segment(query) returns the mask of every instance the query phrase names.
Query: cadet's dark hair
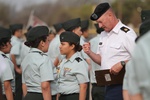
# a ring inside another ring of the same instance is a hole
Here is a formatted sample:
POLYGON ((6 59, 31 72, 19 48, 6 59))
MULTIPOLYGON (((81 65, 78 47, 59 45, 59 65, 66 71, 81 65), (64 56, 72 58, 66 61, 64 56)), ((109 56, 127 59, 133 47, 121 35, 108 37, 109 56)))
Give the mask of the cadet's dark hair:
POLYGON ((42 36, 33 41, 31 41, 25 42, 25 45, 29 46, 27 47, 37 48, 39 44, 41 41, 45 42, 47 38, 48 35, 43 35, 45 36, 42 36))
POLYGON ((81 29, 82 32, 84 32, 88 30, 88 28, 85 28, 81 29))
POLYGON ((81 26, 75 26, 65 31, 71 31, 71 32, 75 29, 81 26))
POLYGON ((10 42, 10 38, 4 38, 0 39, 0 49, 4 46, 5 46, 7 42, 10 42))
POLYGON ((79 43, 77 44, 72 42, 68 42, 70 46, 71 45, 75 45, 75 48, 74 49, 76 53, 78 51, 79 53, 82 49, 82 47, 79 43))

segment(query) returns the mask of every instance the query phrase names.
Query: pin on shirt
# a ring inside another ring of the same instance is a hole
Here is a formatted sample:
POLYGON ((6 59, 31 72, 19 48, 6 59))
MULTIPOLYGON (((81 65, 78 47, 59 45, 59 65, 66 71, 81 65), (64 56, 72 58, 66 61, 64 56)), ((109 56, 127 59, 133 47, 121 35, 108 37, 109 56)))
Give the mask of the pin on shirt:
POLYGON ((65 76, 67 72, 70 72, 72 70, 69 68, 64 68, 64 72, 63 76, 65 76))
POLYGON ((99 45, 102 45, 102 42, 100 42, 99 45))

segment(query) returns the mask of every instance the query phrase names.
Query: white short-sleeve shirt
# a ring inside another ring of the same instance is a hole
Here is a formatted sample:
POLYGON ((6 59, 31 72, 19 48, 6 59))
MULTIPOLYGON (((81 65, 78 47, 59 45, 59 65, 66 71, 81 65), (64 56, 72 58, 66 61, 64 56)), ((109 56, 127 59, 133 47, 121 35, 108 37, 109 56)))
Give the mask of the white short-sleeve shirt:
POLYGON ((121 22, 120 20, 117 24, 109 33, 104 31, 101 33, 98 47, 97 54, 100 54, 101 58, 101 69, 110 69, 112 66, 121 61, 129 60, 131 57, 131 52, 133 51, 135 44, 136 33, 130 28, 125 25, 121 23, 121 22))

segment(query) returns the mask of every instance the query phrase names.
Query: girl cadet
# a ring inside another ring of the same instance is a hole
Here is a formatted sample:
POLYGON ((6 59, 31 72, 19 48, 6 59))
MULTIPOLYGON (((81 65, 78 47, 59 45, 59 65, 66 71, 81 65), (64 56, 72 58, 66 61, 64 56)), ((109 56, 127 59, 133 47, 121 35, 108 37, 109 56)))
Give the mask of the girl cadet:
POLYGON ((2 74, 1 77, 2 87, 3 95, 3 99, 1 100, 14 100, 14 96, 13 95, 15 91, 15 79, 14 79, 15 77, 14 66, 10 59, 5 55, 10 52, 12 45, 10 44, 11 34, 10 30, 0 27, 0 56, 4 58, 3 60, 5 61, 0 63, 3 64, 1 63, 5 63, 5 70, 2 74))
POLYGON ((85 100, 86 96, 87 82, 89 82, 88 75, 88 69, 87 64, 83 59, 82 57, 78 55, 77 51, 81 51, 82 47, 79 45, 80 41, 80 37, 74 33, 72 32, 66 32, 68 31, 64 32, 60 35, 60 40, 61 44, 60 47, 60 51, 62 55, 65 55, 65 57, 62 61, 58 67, 58 90, 60 94, 60 96, 59 100, 85 100))
POLYGON ((49 40, 48 35, 49 31, 47 27, 45 26, 38 26, 33 28, 28 32, 27 36, 27 40, 24 44, 28 46, 32 48, 31 49, 27 56, 24 59, 21 64, 22 68, 22 74, 23 92, 24 96, 25 96, 23 100, 52 100, 51 94, 50 81, 51 81, 55 78, 53 78, 52 64, 50 60, 46 54, 45 54, 48 50, 49 44, 49 40))

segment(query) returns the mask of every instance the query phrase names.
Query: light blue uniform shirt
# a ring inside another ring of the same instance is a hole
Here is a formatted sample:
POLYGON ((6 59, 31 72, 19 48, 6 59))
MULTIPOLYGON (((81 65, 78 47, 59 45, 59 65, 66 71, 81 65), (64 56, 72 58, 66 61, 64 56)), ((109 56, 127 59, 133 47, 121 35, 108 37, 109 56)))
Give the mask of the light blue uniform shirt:
POLYGON ((143 98, 143 100, 149 100, 150 98, 150 76, 149 78, 150 74, 150 60, 149 62, 150 56, 150 45, 149 47, 150 39, 150 30, 148 33, 139 40, 136 47, 131 60, 129 63, 126 71, 128 72, 127 75, 126 82, 127 80, 128 90, 131 95, 140 94, 142 94, 143 98))
POLYGON ((16 59, 17 66, 18 65, 22 64, 21 63, 21 56, 20 58, 21 50, 21 46, 22 42, 21 39, 17 38, 16 36, 12 36, 11 41, 12 47, 10 53, 11 54, 15 55, 16 59))
POLYGON ((80 89, 80 85, 79 87, 80 84, 89 82, 88 73, 88 69, 87 65, 88 66, 86 62, 85 63, 84 59, 79 56, 78 53, 75 53, 69 60, 65 59, 64 58, 58 67, 58 86, 59 84, 58 89, 59 93, 64 94, 66 94, 79 93, 80 89))
POLYGON ((15 77, 14 66, 11 60, 1 51, 0 52, 0 56, 3 56, 4 57, 4 61, 6 66, 5 65, 5 69, 1 76, 2 87, 2 91, 4 95, 5 94, 4 87, 4 83, 3 85, 4 81, 8 81, 9 80, 11 84, 12 92, 15 92, 15 77))
POLYGON ((22 83, 25 83, 27 87, 27 91, 30 92, 35 92, 42 93, 41 86, 41 82, 48 81, 52 81, 54 80, 53 71, 52 66, 53 68, 53 66, 48 56, 41 51, 41 50, 34 48, 32 48, 30 52, 24 59, 21 64, 22 70, 22 83))

